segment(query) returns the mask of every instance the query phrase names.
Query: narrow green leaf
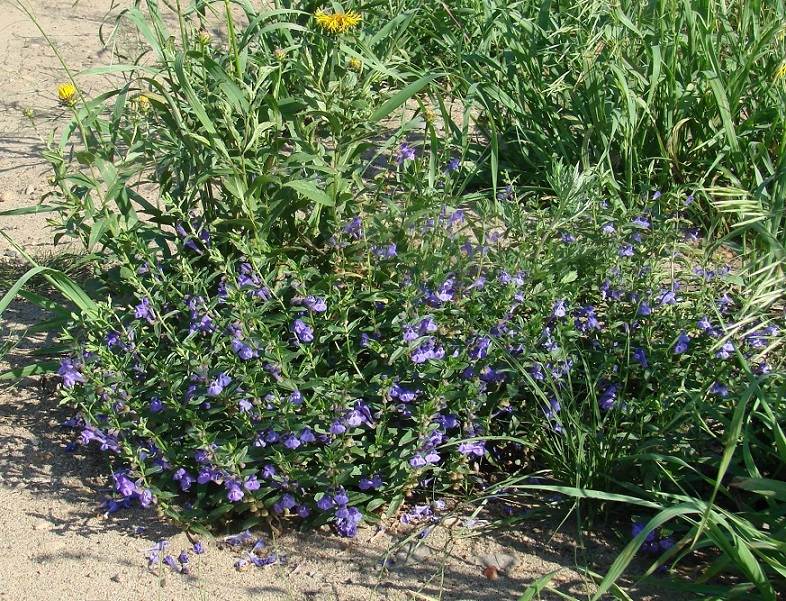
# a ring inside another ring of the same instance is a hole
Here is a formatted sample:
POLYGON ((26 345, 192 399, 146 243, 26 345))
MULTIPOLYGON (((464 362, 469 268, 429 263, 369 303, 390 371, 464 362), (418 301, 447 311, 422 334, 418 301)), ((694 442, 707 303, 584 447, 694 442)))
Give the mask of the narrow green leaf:
POLYGON ((371 115, 369 119, 372 123, 377 122, 386 117, 429 84, 438 78, 447 75, 444 73, 438 73, 425 76, 408 85, 384 103, 371 115))

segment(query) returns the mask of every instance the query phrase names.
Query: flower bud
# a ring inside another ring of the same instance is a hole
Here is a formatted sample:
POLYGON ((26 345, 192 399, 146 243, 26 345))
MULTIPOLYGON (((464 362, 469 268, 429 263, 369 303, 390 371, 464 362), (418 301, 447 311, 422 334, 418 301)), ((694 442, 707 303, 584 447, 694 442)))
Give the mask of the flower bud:
POLYGON ((198 38, 197 36, 198 41, 201 46, 205 46, 209 45, 211 40, 211 36, 207 30, 202 27, 198 32, 198 38))

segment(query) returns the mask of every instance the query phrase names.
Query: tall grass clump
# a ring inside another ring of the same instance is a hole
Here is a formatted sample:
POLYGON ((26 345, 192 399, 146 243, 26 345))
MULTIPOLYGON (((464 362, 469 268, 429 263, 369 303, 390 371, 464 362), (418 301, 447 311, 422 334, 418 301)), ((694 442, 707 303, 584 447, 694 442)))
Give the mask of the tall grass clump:
POLYGON ((690 217, 699 225, 734 233, 733 239, 751 244, 751 271, 760 270, 762 294, 770 302, 783 291, 784 230, 783 225, 784 66, 784 3, 693 0, 642 2, 591 0, 569 4, 539 1, 477 3, 469 0, 418 13, 414 25, 421 34, 413 58, 424 70, 437 64, 451 73, 451 81, 465 94, 477 95, 483 111, 479 124, 489 133, 494 160, 517 170, 520 183, 541 191, 549 189, 545 166, 559 160, 603 170, 609 191, 622 203, 650 187, 688 190, 697 200, 690 217))

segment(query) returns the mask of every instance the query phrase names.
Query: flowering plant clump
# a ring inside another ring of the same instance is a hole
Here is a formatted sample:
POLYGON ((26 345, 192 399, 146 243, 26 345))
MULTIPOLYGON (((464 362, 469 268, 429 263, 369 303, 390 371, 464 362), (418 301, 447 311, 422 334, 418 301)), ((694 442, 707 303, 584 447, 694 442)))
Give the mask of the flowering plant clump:
POLYGON ((329 239, 330 269, 317 268, 312 258, 274 258, 247 240, 240 256, 224 256, 207 224, 194 225, 212 245, 194 245, 197 238, 181 237, 179 250, 165 263, 138 242, 123 280, 123 294, 106 300, 75 341, 80 354, 61 363, 66 398, 80 409, 81 439, 116 456, 115 488, 119 498, 159 504, 169 515, 193 526, 243 518, 246 525, 273 519, 295 518, 310 523, 332 523, 339 535, 354 536, 361 519, 396 510, 406 498, 430 491, 462 490, 501 471, 548 469, 553 481, 572 484, 581 455, 594 469, 578 472, 586 486, 607 486, 623 473, 628 482, 656 478, 633 458, 644 449, 655 447, 686 458, 708 443, 687 408, 699 396, 711 399, 721 413, 740 373, 733 358, 739 350, 757 358, 757 370, 768 371, 766 356, 755 353, 777 339, 780 326, 764 322, 740 331, 733 326, 734 288, 725 269, 682 268, 671 253, 684 234, 645 207, 632 216, 600 207, 593 219, 544 214, 534 219, 512 204, 490 226, 480 226, 467 208, 378 212, 374 217, 355 215, 329 239), (528 464, 521 445, 511 438, 527 441, 541 452, 528 464), (524 245, 517 231, 524 223, 537 246, 524 245), (572 443, 592 432, 595 447, 585 449, 572 443), (679 375, 690 365, 690 382, 679 375))

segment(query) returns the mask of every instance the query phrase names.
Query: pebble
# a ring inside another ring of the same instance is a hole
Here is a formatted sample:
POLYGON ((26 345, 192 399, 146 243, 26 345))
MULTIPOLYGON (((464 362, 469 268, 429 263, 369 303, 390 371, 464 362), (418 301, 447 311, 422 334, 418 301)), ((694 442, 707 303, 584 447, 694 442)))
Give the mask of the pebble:
POLYGON ((34 524, 32 528, 37 531, 47 530, 50 529, 50 524, 46 522, 41 521, 34 524))
POLYGON ((45 543, 39 548, 44 552, 48 554, 53 555, 62 551, 66 548, 66 544, 59 541, 45 543))
POLYGON ((0 203, 5 202, 11 201, 12 200, 12 196, 10 192, 6 191, 5 191, 1 193, 0 194, 0 203))
POLYGON ((36 194, 36 190, 34 186, 29 186, 25 188, 24 193, 26 195, 30 196, 36 194))
POLYGON ((109 578, 111 579, 110 580, 117 583, 121 583, 122 582, 122 578, 120 573, 118 573, 109 578))

